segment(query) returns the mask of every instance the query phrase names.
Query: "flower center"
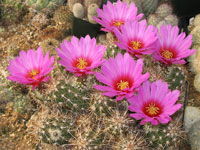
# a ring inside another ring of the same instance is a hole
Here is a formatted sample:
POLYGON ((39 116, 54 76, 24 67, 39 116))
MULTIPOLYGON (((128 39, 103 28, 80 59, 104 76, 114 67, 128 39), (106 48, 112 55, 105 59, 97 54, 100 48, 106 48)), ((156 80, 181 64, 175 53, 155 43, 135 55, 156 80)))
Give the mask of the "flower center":
POLYGON ((142 48, 143 46, 141 41, 131 41, 129 44, 130 48, 131 46, 132 48, 137 50, 142 48))
POLYGON ((83 69, 87 67, 88 65, 88 63, 85 58, 81 58, 77 59, 77 62, 76 67, 80 69, 83 69))
POLYGON ((40 73, 40 70, 38 69, 34 69, 30 71, 27 76, 30 78, 35 79, 33 80, 38 80, 34 77, 40 73))
POLYGON ((160 109, 159 105, 155 104, 157 103, 152 102, 150 103, 144 107, 145 114, 146 114, 151 117, 158 116, 161 112, 161 107, 160 109))
POLYGON ((161 54, 164 58, 169 59, 173 58, 173 54, 174 55, 171 51, 167 50, 163 50, 161 53, 161 54))
POLYGON ((119 84, 118 82, 117 84, 117 88, 122 91, 127 88, 129 87, 129 85, 128 81, 120 80, 119 84))
POLYGON ((119 20, 115 20, 117 21, 113 21, 111 25, 113 26, 120 27, 122 25, 124 25, 124 22, 119 20))

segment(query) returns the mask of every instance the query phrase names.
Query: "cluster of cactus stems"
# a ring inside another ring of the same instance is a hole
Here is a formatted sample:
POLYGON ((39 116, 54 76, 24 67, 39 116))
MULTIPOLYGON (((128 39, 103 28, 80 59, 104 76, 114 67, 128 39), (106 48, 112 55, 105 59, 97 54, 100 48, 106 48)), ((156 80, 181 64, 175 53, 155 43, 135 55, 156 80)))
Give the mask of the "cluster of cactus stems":
MULTIPOLYGON (((0 67, 0 96, 5 99, 14 101, 14 106, 16 110, 24 113, 31 109, 30 101, 35 100, 42 107, 47 108, 50 112, 54 114, 54 117, 48 117, 43 123, 39 130, 38 135, 41 141, 50 145, 58 146, 58 148, 63 147, 70 149, 92 149, 101 149, 126 150, 147 149, 148 143, 153 149, 161 148, 165 148, 169 146, 178 146, 182 130, 178 122, 172 122, 166 125, 161 125, 154 127, 148 124, 147 123, 141 131, 137 121, 129 117, 128 106, 128 102, 126 101, 116 102, 115 100, 105 96, 93 88, 93 85, 100 84, 92 74, 86 77, 76 77, 63 69, 58 63, 54 63, 55 69, 50 73, 51 80, 43 84, 37 89, 33 91, 26 87, 12 84, 6 78, 7 74, 5 66, 0 67)), ((183 85, 186 79, 185 71, 181 67, 173 66, 167 70, 163 76, 172 90, 179 88, 183 85)), ((40 0, 27 0, 25 4, 38 11, 44 11, 44 9, 53 10, 58 6, 63 3, 63 0, 56 1, 52 0, 38 1, 40 0)), ((89 21, 89 14, 95 15, 96 13, 90 12, 91 5, 96 3, 95 8, 100 6, 99 1, 85 1, 81 3, 77 0, 75 4, 72 5, 73 0, 68 0, 69 9, 74 12, 75 8, 73 6, 78 3, 83 6, 84 12, 87 7, 87 15, 89 21)), ((67 11, 64 7, 60 10, 66 10, 66 14, 62 16, 59 14, 63 11, 58 11, 54 15, 54 20, 57 26, 64 24, 66 18, 68 18, 67 11)), ((115 46, 108 47, 104 57, 107 58, 116 56, 121 50, 115 46)), ((59 42, 54 39, 48 39, 40 45, 45 47, 50 42, 56 45, 59 42)), ((151 13, 158 6, 156 1, 154 5, 154 8, 148 9, 146 14, 151 13)), ((51 55, 56 55, 54 50, 52 47, 51 55)), ((162 70, 162 65, 158 63, 160 65, 162 70)))
MULTIPOLYGON (((24 94, 22 94, 23 84, 20 89, 18 85, 12 85, 12 91, 8 91, 11 95, 14 90, 16 94, 17 90, 21 94, 15 95, 16 102, 14 107, 22 112, 27 112, 31 107, 26 103, 32 99, 37 100, 37 102, 41 104, 42 107, 47 107, 54 116, 55 117, 47 117, 47 119, 43 121, 43 125, 39 129, 38 135, 41 141, 50 145, 72 149, 111 149, 115 150, 126 149, 146 149, 148 144, 153 148, 166 148, 172 145, 177 147, 180 140, 182 139, 180 138, 182 131, 178 121, 177 123, 172 122, 167 125, 161 125, 154 127, 148 124, 142 129, 138 126, 138 122, 129 117, 128 106, 127 101, 116 102, 115 100, 105 96, 93 88, 94 85, 99 84, 93 74, 85 77, 76 77, 72 74, 64 70, 61 66, 56 63, 55 68, 50 75, 51 75, 51 80, 47 83, 45 83, 35 90, 24 94)), ((168 69, 165 77, 172 84, 172 89, 177 86, 180 86, 182 78, 183 70, 178 66, 173 66, 168 69), (172 81, 174 77, 178 81, 172 81)), ((6 81, 5 86, 11 85, 11 83, 4 78, 8 75, 4 66, 1 70, 2 81, 6 81), (5 70, 4 76, 2 75, 5 70)), ((105 56, 105 58, 112 56, 113 58, 115 56, 115 52, 105 56)), ((114 48, 110 50, 118 50, 118 48, 114 48)))
POLYGON ((148 144, 153 148, 166 148, 171 145, 178 146, 180 141, 180 134, 182 133, 182 129, 178 121, 176 122, 172 122, 167 125, 160 125, 155 127, 148 124, 144 126, 144 129, 139 128, 138 122, 129 117, 127 101, 116 102, 114 99, 104 96, 93 88, 93 85, 98 84, 97 80, 92 75, 85 77, 76 77, 73 75, 64 71, 60 65, 57 65, 56 71, 54 72, 54 76, 59 76, 59 81, 55 78, 51 79, 58 83, 53 87, 53 91, 47 94, 44 89, 33 91, 32 94, 46 107, 53 113, 57 115, 52 118, 47 118, 41 127, 38 134, 42 142, 59 147, 74 149, 111 149, 115 150, 126 149, 146 149, 148 144))

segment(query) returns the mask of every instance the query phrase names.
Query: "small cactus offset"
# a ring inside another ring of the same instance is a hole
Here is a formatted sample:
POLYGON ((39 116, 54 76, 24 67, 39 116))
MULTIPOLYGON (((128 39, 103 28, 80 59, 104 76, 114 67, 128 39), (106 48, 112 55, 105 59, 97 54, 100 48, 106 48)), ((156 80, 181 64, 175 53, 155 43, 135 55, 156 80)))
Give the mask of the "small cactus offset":
POLYGON ((75 3, 73 6, 73 13, 75 17, 80 18, 84 18, 85 14, 83 5, 80 3, 75 3))
POLYGON ((50 144, 58 146, 61 146, 68 143, 71 138, 73 137, 74 131, 74 125, 72 121, 66 118, 50 118, 52 119, 47 119, 44 123, 39 132, 40 139, 44 142, 50 144))
POLYGON ((155 12, 157 15, 163 18, 164 18, 173 13, 173 9, 171 5, 168 3, 163 3, 159 5, 155 12))
POLYGON ((171 90, 180 89, 183 87, 187 78, 187 76, 186 72, 184 68, 179 66, 172 66, 170 67, 169 68, 166 77, 166 81, 168 82, 169 86, 169 87, 171 90))

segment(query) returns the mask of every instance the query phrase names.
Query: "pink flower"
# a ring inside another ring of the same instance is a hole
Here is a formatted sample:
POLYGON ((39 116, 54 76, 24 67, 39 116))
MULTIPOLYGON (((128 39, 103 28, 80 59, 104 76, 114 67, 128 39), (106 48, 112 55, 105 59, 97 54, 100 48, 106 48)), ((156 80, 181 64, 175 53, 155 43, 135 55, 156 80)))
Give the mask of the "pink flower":
POLYGON ((168 89, 168 84, 165 82, 163 82, 159 80, 150 84, 149 81, 144 82, 142 86, 139 88, 138 95, 132 97, 128 99, 129 104, 130 102, 129 110, 135 112, 134 114, 129 115, 137 120, 139 120, 144 119, 140 122, 141 126, 147 122, 151 122, 152 125, 158 125, 159 123, 163 123, 163 124, 167 123, 172 120, 171 119, 170 115, 174 114, 175 112, 181 108, 182 104, 175 104, 178 99, 180 92, 177 90, 172 91, 168 89))
POLYGON ((66 40, 62 43, 60 44, 60 48, 57 48, 58 55, 61 59, 62 60, 58 61, 60 64, 64 66, 66 70, 71 72, 75 73, 76 76, 80 76, 88 74, 92 74, 95 73, 91 70, 101 65, 103 61, 101 61, 102 58, 106 49, 104 45, 96 45, 96 40, 94 37, 92 40, 88 34, 85 38, 81 37, 80 40, 74 36, 72 37, 71 42, 67 42, 66 40))
POLYGON ((8 66, 8 70, 9 70, 11 75, 7 77, 10 80, 15 81, 21 84, 28 85, 32 85, 32 89, 34 90, 41 82, 45 82, 49 80, 50 78, 48 75, 50 72, 54 67, 52 66, 54 62, 54 57, 53 55, 50 59, 49 56, 49 52, 44 56, 43 57, 43 52, 41 48, 39 47, 35 53, 35 51, 31 49, 27 51, 27 53, 23 51, 20 51, 19 56, 14 59, 15 60, 10 60, 10 65, 8 66))
POLYGON ((117 101, 124 99, 122 98, 127 98, 133 96, 136 90, 136 88, 138 88, 142 82, 146 81, 149 77, 149 73, 142 75, 143 61, 142 59, 138 59, 136 63, 131 56, 127 53, 123 56, 120 52, 116 57, 115 59, 111 57, 111 58, 104 63, 101 68, 102 73, 97 72, 96 74, 96 78, 101 82, 107 85, 108 86, 96 85, 95 88, 101 91, 105 91, 103 95, 111 97, 117 96, 117 101))
POLYGON ((140 22, 136 21, 130 22, 130 21, 125 23, 125 25, 121 27, 120 31, 116 29, 114 30, 114 34, 115 34, 119 41, 120 42, 116 42, 117 46, 121 48, 126 50, 132 54, 133 54, 139 57, 143 54, 152 54, 153 51, 155 51, 155 43, 157 39, 157 29, 151 25, 147 26, 147 24, 145 20, 144 20, 140 22))
POLYGON ((179 35, 179 30, 177 26, 173 27, 169 24, 170 25, 162 26, 161 26, 160 30, 159 39, 157 43, 157 47, 155 52, 153 55, 153 56, 156 60, 161 61, 166 64, 184 64, 186 63, 183 59, 195 53, 195 50, 190 50, 189 48, 191 47, 192 43, 192 36, 190 35, 186 37, 185 33, 180 33, 179 35))
POLYGON ((122 25, 126 23, 124 22, 130 21, 139 20, 142 18, 143 14, 137 15, 137 8, 134 3, 131 3, 129 7, 126 2, 122 2, 119 0, 115 3, 117 4, 113 4, 109 1, 108 0, 107 5, 103 5, 103 10, 99 9, 99 8, 97 9, 98 17, 99 18, 94 17, 95 21, 102 25, 104 28, 101 29, 104 31, 109 32, 113 32, 114 27, 115 28, 119 28, 122 25))

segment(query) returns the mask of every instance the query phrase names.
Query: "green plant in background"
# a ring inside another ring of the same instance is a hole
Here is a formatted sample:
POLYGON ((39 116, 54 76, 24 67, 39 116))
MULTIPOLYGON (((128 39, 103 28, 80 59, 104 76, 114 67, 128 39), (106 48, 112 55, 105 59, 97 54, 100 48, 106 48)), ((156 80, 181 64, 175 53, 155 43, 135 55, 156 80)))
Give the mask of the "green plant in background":
POLYGON ((56 8, 57 7, 63 4, 64 2, 64 0, 26 0, 26 2, 25 2, 27 6, 28 6, 34 10, 39 11, 49 12, 53 12, 56 8))
POLYGON ((8 24, 18 23, 20 20, 20 16, 25 12, 23 0, 2 0, 1 2, 0 0, 0 4, 1 8, 0 6, 1 10, 0 8, 1 14, 1 18, 3 22, 3 23, 8 24))

